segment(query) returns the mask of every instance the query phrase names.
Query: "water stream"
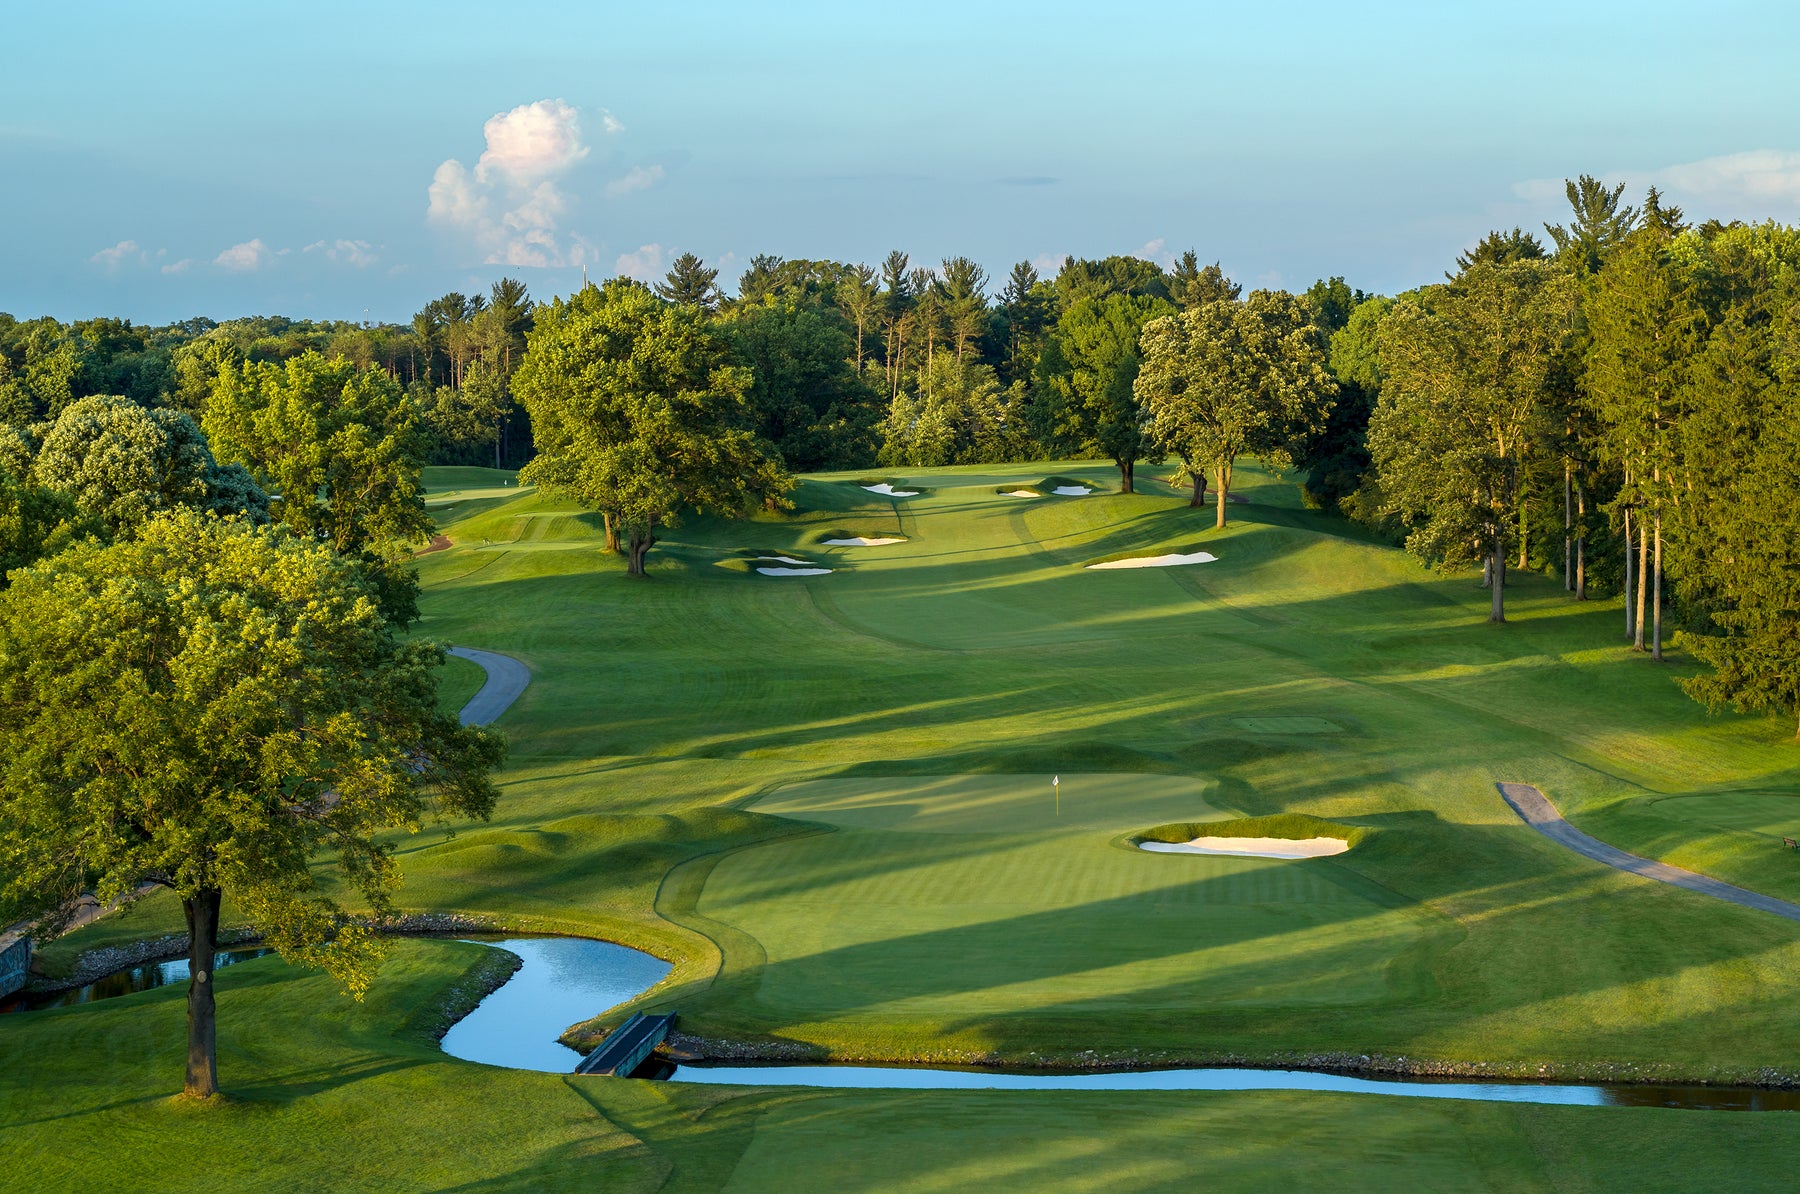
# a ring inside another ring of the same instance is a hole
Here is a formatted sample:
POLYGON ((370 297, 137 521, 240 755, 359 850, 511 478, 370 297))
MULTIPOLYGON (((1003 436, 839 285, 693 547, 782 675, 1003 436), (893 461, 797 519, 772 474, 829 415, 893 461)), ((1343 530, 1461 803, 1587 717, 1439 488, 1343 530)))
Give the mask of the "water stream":
MULTIPOLYGON (((66 1007, 129 994, 188 981, 190 970, 188 959, 179 959, 148 963, 110 974, 82 987, 62 991, 43 993, 19 992, 0 1001, 0 1013, 66 1007)), ((274 953, 270 948, 255 947, 220 951, 214 954, 214 970, 274 953)))

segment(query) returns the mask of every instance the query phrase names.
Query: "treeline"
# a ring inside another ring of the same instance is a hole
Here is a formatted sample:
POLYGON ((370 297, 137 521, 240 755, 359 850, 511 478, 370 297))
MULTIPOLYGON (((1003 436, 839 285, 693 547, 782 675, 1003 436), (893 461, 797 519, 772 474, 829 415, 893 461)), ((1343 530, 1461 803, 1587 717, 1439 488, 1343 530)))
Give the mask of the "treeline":
POLYGON ((1503 621, 1508 566, 1558 574, 1577 601, 1594 592, 1624 595, 1624 632, 1637 648, 1662 659, 1666 623, 1709 671, 1683 683, 1691 694, 1712 706, 1800 711, 1800 485, 1794 477, 1800 444, 1800 231, 1772 223, 1691 225, 1652 188, 1640 208, 1623 204, 1623 191, 1586 176, 1568 184, 1571 222, 1547 227, 1550 245, 1519 229, 1493 233, 1462 258, 1444 283, 1361 306, 1333 343, 1333 367, 1346 384, 1375 395, 1364 439, 1371 463, 1343 506, 1352 517, 1395 534, 1419 557, 1442 566, 1481 566, 1492 593, 1492 621, 1503 621))

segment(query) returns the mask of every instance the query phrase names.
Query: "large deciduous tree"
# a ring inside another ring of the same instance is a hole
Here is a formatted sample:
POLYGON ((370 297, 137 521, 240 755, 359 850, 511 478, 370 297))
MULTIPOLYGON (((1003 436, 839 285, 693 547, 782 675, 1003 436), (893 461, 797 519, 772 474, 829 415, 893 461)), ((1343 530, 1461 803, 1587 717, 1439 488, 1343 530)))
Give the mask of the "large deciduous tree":
POLYGON ((1573 283, 1566 273, 1545 262, 1528 260, 1506 265, 1476 264, 1455 282, 1398 302, 1380 325, 1382 389, 1369 429, 1369 445, 1383 499, 1408 528, 1407 547, 1428 562, 1457 566, 1488 560, 1492 621, 1503 622, 1507 546, 1517 521, 1526 462, 1548 438, 1547 394, 1573 311, 1573 283))
POLYGON ((747 427, 751 371, 732 363, 730 347, 699 310, 663 302, 641 284, 618 278, 540 310, 529 348, 514 381, 515 391, 531 415, 540 452, 520 477, 598 509, 625 541, 630 575, 643 576, 645 558, 661 528, 677 525, 685 510, 737 516, 763 503, 776 502, 792 483, 778 457, 747 427))
POLYGON ((1135 381, 1136 396, 1148 414, 1156 445, 1177 455, 1193 485, 1192 506, 1203 503, 1206 471, 1210 469, 1216 481, 1217 527, 1225 528, 1233 465, 1238 455, 1255 454, 1274 467, 1291 466, 1295 448, 1322 431, 1335 391, 1306 305, 1288 293, 1258 290, 1242 303, 1222 297, 1147 324, 1142 335, 1142 366, 1135 381))
POLYGON ((499 739, 438 709, 433 673, 444 653, 434 644, 401 639, 384 616, 363 570, 288 530, 184 509, 152 516, 128 540, 80 544, 13 577, 0 599, 0 735, 9 745, 0 767, 0 903, 39 910, 54 924, 89 890, 105 902, 152 884, 170 888, 183 902, 191 934, 185 1093, 203 1098, 218 1090, 212 969, 221 900, 228 894, 290 962, 326 967, 354 994, 362 993, 382 952, 380 939, 318 891, 310 862, 319 850, 332 850, 340 877, 380 913, 399 877, 385 831, 418 828, 429 812, 486 818, 496 797, 487 775, 502 755, 499 739))
POLYGON ((80 510, 96 518, 114 532, 131 529, 157 511, 185 505, 217 512, 245 514, 255 521, 267 521, 269 500, 240 465, 218 465, 203 434, 187 414, 169 409, 147 409, 123 397, 93 396, 70 403, 45 435, 32 470, 32 479, 42 486, 68 493, 80 510))
MULTIPOLYGON (((1063 312, 1038 364, 1039 387, 1044 396, 1044 439, 1061 448, 1111 459, 1120 471, 1122 492, 1134 493, 1135 462, 1155 454, 1155 444, 1134 387, 1140 364, 1138 337, 1148 321, 1173 313, 1175 308, 1163 298, 1113 293, 1102 298, 1082 297, 1063 312)), ((1066 265, 1064 274, 1081 271, 1066 265)))

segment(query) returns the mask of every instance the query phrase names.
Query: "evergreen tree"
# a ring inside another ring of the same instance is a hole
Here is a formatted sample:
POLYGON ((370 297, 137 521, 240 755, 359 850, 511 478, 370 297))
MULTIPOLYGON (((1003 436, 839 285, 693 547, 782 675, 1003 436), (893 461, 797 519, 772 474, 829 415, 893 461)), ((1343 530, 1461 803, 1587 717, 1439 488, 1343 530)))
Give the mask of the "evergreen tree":
POLYGON ((720 296, 716 283, 718 270, 707 268, 701 258, 690 252, 684 252, 674 261, 663 282, 655 285, 655 292, 665 300, 681 305, 693 307, 710 314, 717 309, 720 296))

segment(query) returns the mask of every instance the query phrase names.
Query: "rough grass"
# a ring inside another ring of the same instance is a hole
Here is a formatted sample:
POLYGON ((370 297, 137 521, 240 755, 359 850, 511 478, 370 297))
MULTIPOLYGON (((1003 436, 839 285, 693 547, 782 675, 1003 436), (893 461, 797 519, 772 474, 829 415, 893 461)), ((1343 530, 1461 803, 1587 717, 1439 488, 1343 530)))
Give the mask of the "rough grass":
MULTIPOLYGON (((1800 867, 1774 836, 1780 806, 1741 795, 1793 791, 1800 768, 1788 727, 1763 718, 1708 717, 1673 685, 1686 664, 1659 667, 1622 647, 1617 603, 1574 604, 1544 578, 1517 577, 1505 626, 1486 625, 1485 595, 1468 576, 1439 576, 1304 505, 1287 480, 1241 468, 1228 529, 1175 493, 1118 494, 1109 464, 1048 466, 1108 492, 1065 502, 998 498, 1047 466, 927 470, 898 479, 929 494, 897 502, 858 490, 849 474, 806 479, 792 514, 671 529, 638 581, 602 545, 598 518, 527 489, 441 508, 457 546, 419 559, 427 590, 422 634, 516 654, 534 667, 534 685, 500 724, 514 744, 495 821, 398 840, 405 909, 453 909, 637 943, 677 963, 663 999, 693 1028, 847 1055, 1275 1059, 1329 1052, 1486 1063, 1521 1074, 1712 1078, 1785 1073, 1800 1054, 1800 926, 1588 864, 1522 827, 1492 787, 1499 778, 1537 783, 1589 833, 1778 895, 1800 896, 1800 867), (1149 788, 1106 778, 1085 809, 1070 784, 1122 773, 1187 784, 1208 807, 1258 817, 1292 813, 1379 831, 1348 854, 1300 866, 1196 857, 1180 876, 1114 841, 1120 833, 1204 815, 1172 804, 1126 808, 1149 788), (800 556, 822 530, 889 526, 909 539, 815 585, 750 585, 713 563, 751 548, 800 556), (1197 544, 1222 558, 1204 568, 1083 573, 1081 561, 1197 544), (810 781, 874 784, 857 795, 794 803, 810 781), (1314 718, 1346 733, 1267 730, 1314 718), (1044 778, 1065 778, 1060 818, 1044 778)), ((1325 1149, 1335 1186, 1679 1188, 1698 1166, 1725 1165, 1740 1188, 1789 1169, 1800 1117, 1428 1104, 1325 1095, 771 1094, 568 1084, 441 1061, 399 1022, 462 972, 409 945, 370 997, 396 1009, 388 1022, 341 1009, 325 981, 234 967, 272 985, 221 1010, 233 1051, 225 1082, 257 1110, 190 1129, 148 1111, 176 1081, 177 991, 0 1024, 0 1047, 34 1063, 0 1072, 0 1134, 34 1158, 33 1184, 55 1189, 95 1140, 120 1178, 151 1186, 203 1140, 227 1146, 240 1181, 318 1185, 317 1140, 372 1139, 336 1184, 522 1186, 591 1176, 586 1157, 614 1156, 617 1187, 648 1186, 718 1189, 795 1188, 1168 1188, 1198 1172, 1227 1189, 1299 1174, 1325 1149)), ((161 929, 170 905, 154 900, 60 948, 161 929)))

